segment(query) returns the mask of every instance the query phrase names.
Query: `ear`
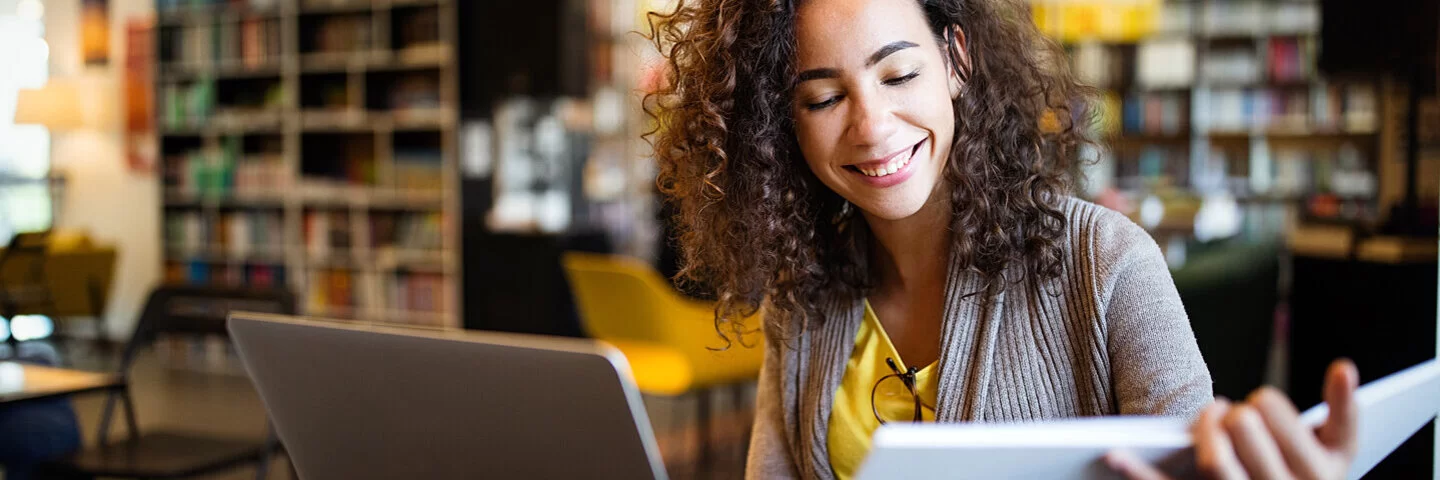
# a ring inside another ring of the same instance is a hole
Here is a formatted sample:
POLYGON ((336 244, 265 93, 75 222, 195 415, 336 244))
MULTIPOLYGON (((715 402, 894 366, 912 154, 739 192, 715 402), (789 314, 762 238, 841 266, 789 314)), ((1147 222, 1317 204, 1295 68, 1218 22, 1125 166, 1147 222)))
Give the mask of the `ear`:
POLYGON ((963 93, 965 84, 968 79, 971 67, 971 63, 965 33, 959 25, 952 25, 946 29, 943 36, 945 61, 949 71, 949 86, 952 99, 958 99, 963 93))

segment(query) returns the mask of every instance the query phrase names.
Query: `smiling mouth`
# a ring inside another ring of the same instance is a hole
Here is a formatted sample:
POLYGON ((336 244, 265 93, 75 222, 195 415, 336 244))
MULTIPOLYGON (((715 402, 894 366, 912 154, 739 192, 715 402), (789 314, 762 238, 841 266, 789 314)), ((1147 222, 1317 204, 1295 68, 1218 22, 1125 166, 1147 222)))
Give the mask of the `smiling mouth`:
POLYGON ((910 163, 914 158, 920 148, 926 141, 922 139, 920 142, 912 146, 908 155, 897 155, 889 161, 882 165, 873 167, 861 168, 855 165, 846 165, 844 168, 863 175, 871 177, 883 177, 894 174, 910 163))

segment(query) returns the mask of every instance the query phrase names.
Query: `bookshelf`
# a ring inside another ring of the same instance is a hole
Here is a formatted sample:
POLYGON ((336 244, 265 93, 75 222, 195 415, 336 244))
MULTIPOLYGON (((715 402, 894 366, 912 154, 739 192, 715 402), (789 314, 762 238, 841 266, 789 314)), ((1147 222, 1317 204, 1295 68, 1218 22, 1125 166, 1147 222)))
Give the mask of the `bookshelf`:
MULTIPOLYGON (((1320 2, 1311 0, 1256 1, 1248 0, 1143 1, 1134 4, 1146 11, 1129 17, 1103 18, 1104 8, 1077 16, 1074 5, 1044 0, 1032 0, 1040 27, 1063 42, 1079 77, 1105 91, 1096 131, 1106 144, 1092 191, 1110 186, 1133 197, 1162 196, 1201 197, 1219 192, 1227 193, 1248 209, 1261 209, 1263 217, 1332 222, 1375 222, 1381 213, 1377 180, 1381 166, 1383 87, 1379 78, 1326 78, 1317 71, 1320 2), (1114 28, 1076 33, 1075 18, 1114 28)), ((1277 224, 1266 234, 1283 234, 1284 228, 1277 224)))
POLYGON ((364 321, 459 327, 460 242, 454 226, 459 212, 457 160, 458 94, 457 90, 455 0, 157 0, 156 89, 162 179, 163 258, 167 282, 288 286, 298 294, 306 314, 364 321))

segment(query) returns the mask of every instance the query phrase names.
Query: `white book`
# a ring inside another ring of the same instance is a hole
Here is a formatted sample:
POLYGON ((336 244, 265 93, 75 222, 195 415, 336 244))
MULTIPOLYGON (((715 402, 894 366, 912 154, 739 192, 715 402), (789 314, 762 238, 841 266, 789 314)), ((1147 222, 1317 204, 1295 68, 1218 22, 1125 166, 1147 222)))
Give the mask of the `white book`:
POLYGON ((229 217, 228 236, 226 240, 230 251, 228 252, 232 258, 241 259, 251 253, 252 247, 251 214, 247 213, 238 213, 229 217))
MULTIPOLYGON (((926 478, 1007 478, 1102 479, 1121 478, 1106 466, 1102 457, 1111 450, 1126 449, 1177 478, 1193 478, 1193 450, 1187 420, 1155 417, 1104 417, 1020 424, 888 424, 875 433, 872 449, 858 475, 863 480, 926 478)), ((1347 478, 1358 479, 1440 412, 1440 365, 1433 359, 1361 387, 1355 396, 1360 410, 1359 449, 1347 478)), ((1323 403, 1302 413, 1302 421, 1318 427, 1329 412, 1323 403)))

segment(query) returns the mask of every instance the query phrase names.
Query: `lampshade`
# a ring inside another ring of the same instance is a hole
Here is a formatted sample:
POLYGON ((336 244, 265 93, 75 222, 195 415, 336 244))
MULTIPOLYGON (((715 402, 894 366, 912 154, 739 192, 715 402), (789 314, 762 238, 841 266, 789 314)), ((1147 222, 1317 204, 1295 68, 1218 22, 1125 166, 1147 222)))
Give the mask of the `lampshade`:
POLYGON ((113 124, 113 98, 105 94, 103 82, 53 79, 40 89, 21 89, 18 93, 14 123, 42 125, 53 131, 63 131, 87 128, 106 128, 113 124))

